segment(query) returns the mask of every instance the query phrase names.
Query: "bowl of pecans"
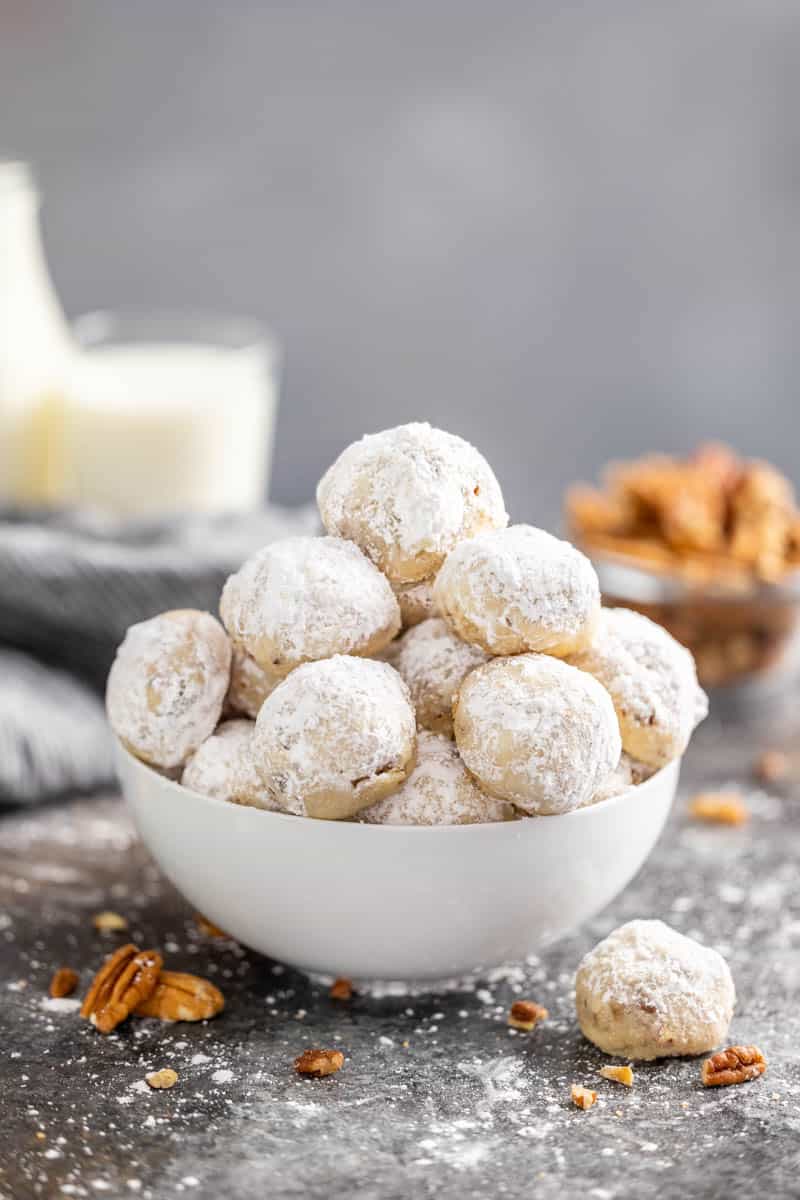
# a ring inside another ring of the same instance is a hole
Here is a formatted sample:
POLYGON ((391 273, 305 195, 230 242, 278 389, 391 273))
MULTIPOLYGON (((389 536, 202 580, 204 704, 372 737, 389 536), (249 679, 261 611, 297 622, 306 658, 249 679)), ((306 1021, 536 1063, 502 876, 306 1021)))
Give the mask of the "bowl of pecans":
POLYGON ((726 446, 709 443, 685 459, 653 454, 633 461, 612 463, 604 470, 602 487, 576 485, 566 494, 565 515, 571 538, 591 557, 599 577, 605 605, 634 608, 659 623, 693 652, 701 684, 714 688, 733 688, 744 684, 781 682, 796 669, 800 644, 800 517, 791 483, 769 462, 743 459, 726 446))

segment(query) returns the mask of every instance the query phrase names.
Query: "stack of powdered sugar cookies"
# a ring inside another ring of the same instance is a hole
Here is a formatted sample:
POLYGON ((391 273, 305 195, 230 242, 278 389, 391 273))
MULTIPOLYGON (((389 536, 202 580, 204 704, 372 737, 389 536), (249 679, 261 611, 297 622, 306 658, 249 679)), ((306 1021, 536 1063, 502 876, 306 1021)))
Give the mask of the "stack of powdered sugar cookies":
POLYGON ((129 629, 108 678, 107 711, 118 738, 132 754, 196 791, 240 804, 306 817, 356 820, 377 824, 468 824, 565 813, 604 800, 641 781, 683 752, 706 707, 690 654, 660 627, 632 611, 601 610, 598 579, 588 559, 569 544, 529 525, 509 525, 499 484, 484 457, 463 439, 423 424, 411 424, 366 437, 348 447, 326 472, 316 492, 325 536, 287 538, 260 550, 227 580, 220 602, 221 624, 210 614, 189 610, 167 612, 129 629))

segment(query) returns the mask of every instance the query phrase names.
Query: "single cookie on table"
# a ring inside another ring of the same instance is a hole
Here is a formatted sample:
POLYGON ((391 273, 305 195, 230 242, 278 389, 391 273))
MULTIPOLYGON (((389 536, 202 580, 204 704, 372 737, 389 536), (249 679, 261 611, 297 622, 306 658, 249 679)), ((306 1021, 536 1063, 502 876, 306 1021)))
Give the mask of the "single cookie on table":
POLYGON ((320 660, 337 654, 372 655, 387 645, 400 630, 400 613, 397 601, 387 580, 353 542, 331 537, 300 537, 275 541, 251 557, 225 584, 220 604, 221 618, 235 644, 244 650, 270 675, 284 676, 303 662, 320 660))
POLYGON ((627 609, 603 609, 591 645, 569 658, 569 662, 596 678, 610 693, 619 719, 623 746, 630 755, 654 767, 661 767, 684 752, 695 727, 708 714, 707 698, 699 686, 692 654, 664 629, 645 616, 627 609))
POLYGON ((416 749, 416 722, 407 687, 395 670, 386 663, 349 656, 337 656, 297 667, 267 698, 258 716, 253 741, 254 766, 277 806, 295 815, 329 819, 345 819, 397 790, 413 768, 416 749))
POLYGON ((616 929, 583 958, 576 975, 576 1007, 580 1027, 585 1036, 607 1054, 638 1060, 650 1060, 667 1056, 697 1055, 711 1050, 725 1039, 735 1004, 735 989, 729 968, 719 953, 677 932, 659 920, 633 920, 616 929))
POLYGON ((129 627, 108 676, 106 703, 110 724, 124 746, 142 761, 163 769, 178 768, 212 734, 218 722, 229 683, 231 644, 219 622, 208 613, 195 610, 173 610, 129 627))
POLYGON ((472 671, 463 682, 453 703, 455 740, 466 765, 484 789, 531 815, 553 815, 570 811, 585 804, 616 767, 621 753, 619 726, 610 697, 603 687, 589 676, 559 660, 545 655, 529 654, 506 658, 497 658, 472 671))
POLYGON ((418 733, 416 767, 396 792, 361 812, 358 819, 364 823, 394 825, 460 825, 497 822, 515 819, 516 814, 512 805, 489 795, 481 790, 464 765, 453 742, 441 734, 423 730, 418 733))
POLYGON ((399 640, 391 661, 407 685, 415 708, 418 726, 453 737, 453 719, 452 710, 454 694, 470 671, 485 663, 489 657, 480 648, 461 641, 441 618, 431 618, 407 631, 399 640))
POLYGON ((498 482, 484 457, 465 440, 424 423, 411 423, 365 437, 347 447, 323 476, 316 493, 323 524, 329 533, 354 541, 396 586, 421 581, 433 575, 456 543, 481 531, 505 526, 508 520, 498 482))
POLYGON ((588 559, 570 544, 527 524, 485 533, 458 544, 448 556, 437 576, 433 594, 439 611, 458 636, 494 655, 514 655, 526 652, 540 652, 563 657, 588 643, 600 612, 600 591, 597 575, 588 559))
POLYGON ((412 584, 395 586, 394 589, 400 610, 403 629, 409 629, 427 619, 438 615, 433 593, 435 576, 412 584))
POLYGON ((254 721, 265 699, 281 681, 284 676, 278 675, 264 669, 245 651, 234 645, 232 656, 229 687, 225 703, 225 712, 247 717, 254 721))
POLYGON ((616 796, 650 778, 655 769, 640 761, 633 758, 623 750, 618 765, 611 774, 598 788, 587 802, 588 806, 616 796))

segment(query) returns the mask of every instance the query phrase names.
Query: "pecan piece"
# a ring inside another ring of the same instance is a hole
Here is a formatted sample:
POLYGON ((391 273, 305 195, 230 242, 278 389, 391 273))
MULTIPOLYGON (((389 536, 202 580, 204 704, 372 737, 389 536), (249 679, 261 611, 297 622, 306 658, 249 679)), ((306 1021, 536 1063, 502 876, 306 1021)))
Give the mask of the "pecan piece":
POLYGON ((740 794, 734 791, 708 792, 699 793, 692 798, 689 805, 689 812, 692 817, 707 822, 739 826, 746 822, 750 814, 747 806, 740 794))
POLYGON ((573 1103, 579 1108, 583 1110, 588 1109, 594 1105, 597 1099, 597 1092, 591 1089, 575 1084, 571 1084, 571 1098, 573 1103))
POLYGON ((221 992, 207 980, 192 974, 161 970, 155 987, 137 1005, 134 1011, 136 1016, 156 1018, 167 1021, 198 1021, 215 1017, 224 1007, 224 998, 221 992))
POLYGON ((761 1051, 756 1046, 733 1046, 714 1054, 703 1062, 701 1070, 702 1082, 704 1086, 727 1086, 756 1079, 766 1071, 767 1063, 761 1051))
POLYGON ((340 1070, 344 1063, 344 1056, 340 1051, 321 1049, 306 1049, 294 1062, 295 1070, 300 1074, 318 1078, 332 1074, 340 1070))
POLYGON ((533 1030, 538 1022, 547 1018, 549 1014, 547 1009, 533 1002, 525 1000, 519 1000, 512 1003, 508 1018, 508 1023, 511 1027, 522 1031, 529 1032, 533 1030))
POLYGON ((68 967, 61 967, 55 971, 52 977, 49 988, 49 993, 50 997, 58 999, 70 996, 76 989, 79 979, 77 972, 68 967))
POLYGON ((598 1074, 605 1078, 619 1083, 627 1087, 631 1087, 634 1079, 633 1071, 630 1065, 609 1065, 599 1069, 598 1074))
POLYGON ((130 1015, 140 1003, 148 997, 155 987, 163 959, 155 950, 140 951, 135 944, 130 943, 121 947, 104 962, 97 973, 83 1002, 80 1015, 89 1020, 102 1033, 107 1034, 130 1015))
POLYGON ((208 937, 215 938, 228 938, 228 934, 218 926, 200 913, 198 911, 194 916, 195 923, 202 934, 208 937))
POLYGON ((335 980, 329 991, 329 998, 335 1000, 348 1001, 352 998, 353 992, 353 988, 351 980, 345 977, 340 977, 335 980))

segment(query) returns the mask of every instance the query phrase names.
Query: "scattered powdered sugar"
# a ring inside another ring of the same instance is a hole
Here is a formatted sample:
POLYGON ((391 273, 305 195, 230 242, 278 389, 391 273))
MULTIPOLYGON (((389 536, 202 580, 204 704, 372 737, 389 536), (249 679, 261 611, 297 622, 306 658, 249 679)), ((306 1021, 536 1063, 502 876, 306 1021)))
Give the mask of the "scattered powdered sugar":
POLYGON ((373 824, 408 825, 456 825, 511 820, 516 816, 512 805, 489 796, 479 788, 466 769, 453 742, 442 735, 423 730, 419 732, 417 740, 417 763, 412 773, 396 792, 361 812, 358 819, 373 824))
POLYGON ((435 581, 434 598, 443 616, 461 637, 498 656, 529 651, 565 654, 586 643, 600 608, 599 578, 588 559, 572 545, 530 525, 517 525, 485 533, 460 543, 447 558, 435 581))
POLYGON ((45 1012, 56 1014, 66 1014, 73 1013, 81 1007, 81 1000, 76 998, 68 997, 47 997, 42 999, 40 1006, 45 1012))
POLYGON ((205 741, 188 760, 181 779, 182 785, 202 794, 228 800, 234 793, 242 752, 249 750, 255 723, 244 719, 234 719, 226 722, 219 726, 214 734, 205 741))
POLYGON ((228 1083, 233 1080, 234 1076, 233 1070, 228 1068, 221 1068, 214 1071, 211 1076, 212 1081, 218 1084, 228 1083))
POLYGON ((461 686, 455 712, 455 730, 459 751, 469 769, 489 791, 533 814, 563 813, 585 804, 618 763, 621 752, 618 722, 608 693, 593 678, 558 660, 544 655, 528 654, 506 659, 496 659, 473 671, 461 686))
POLYGON ((265 670, 285 674, 301 662, 323 659, 336 654, 368 654, 380 650, 400 631, 400 610, 390 584, 353 542, 333 537, 293 537, 274 542, 251 557, 225 584, 220 604, 221 617, 235 643, 244 648, 265 670))
POLYGON ((478 647, 468 644, 451 632, 445 621, 440 618, 431 618, 420 623, 403 635, 392 658, 392 663, 408 686, 420 726, 451 736, 453 731, 452 705, 455 693, 468 673, 488 660, 488 655, 478 647))
POLYGON ((505 526, 508 520, 498 482, 484 457, 465 440, 424 423, 412 423, 365 437, 346 448, 321 479, 316 493, 324 526, 329 533, 354 540, 394 583, 414 582, 431 577, 456 543, 481 531, 505 526))
POLYGON ((604 609, 592 643, 588 648, 570 657, 570 662, 599 680, 611 695, 620 721, 624 747, 633 755, 654 766, 660 766, 683 753, 694 728, 707 714, 707 699, 698 685, 693 657, 667 631, 641 614, 625 609, 604 609))
POLYGON ((108 678, 106 699, 110 723, 121 740, 134 754, 152 764, 167 768, 179 766, 213 731, 219 719, 229 682, 231 645, 221 626, 210 614, 192 610, 176 610, 131 626, 118 650, 108 678))
POLYGON ((347 810, 339 815, 349 815, 368 805, 384 775, 398 783, 405 777, 414 754, 416 725, 407 687, 391 665, 344 655, 297 667, 265 702, 256 724, 253 745, 256 768, 279 806, 296 815, 307 815, 316 795, 336 795, 347 810))

